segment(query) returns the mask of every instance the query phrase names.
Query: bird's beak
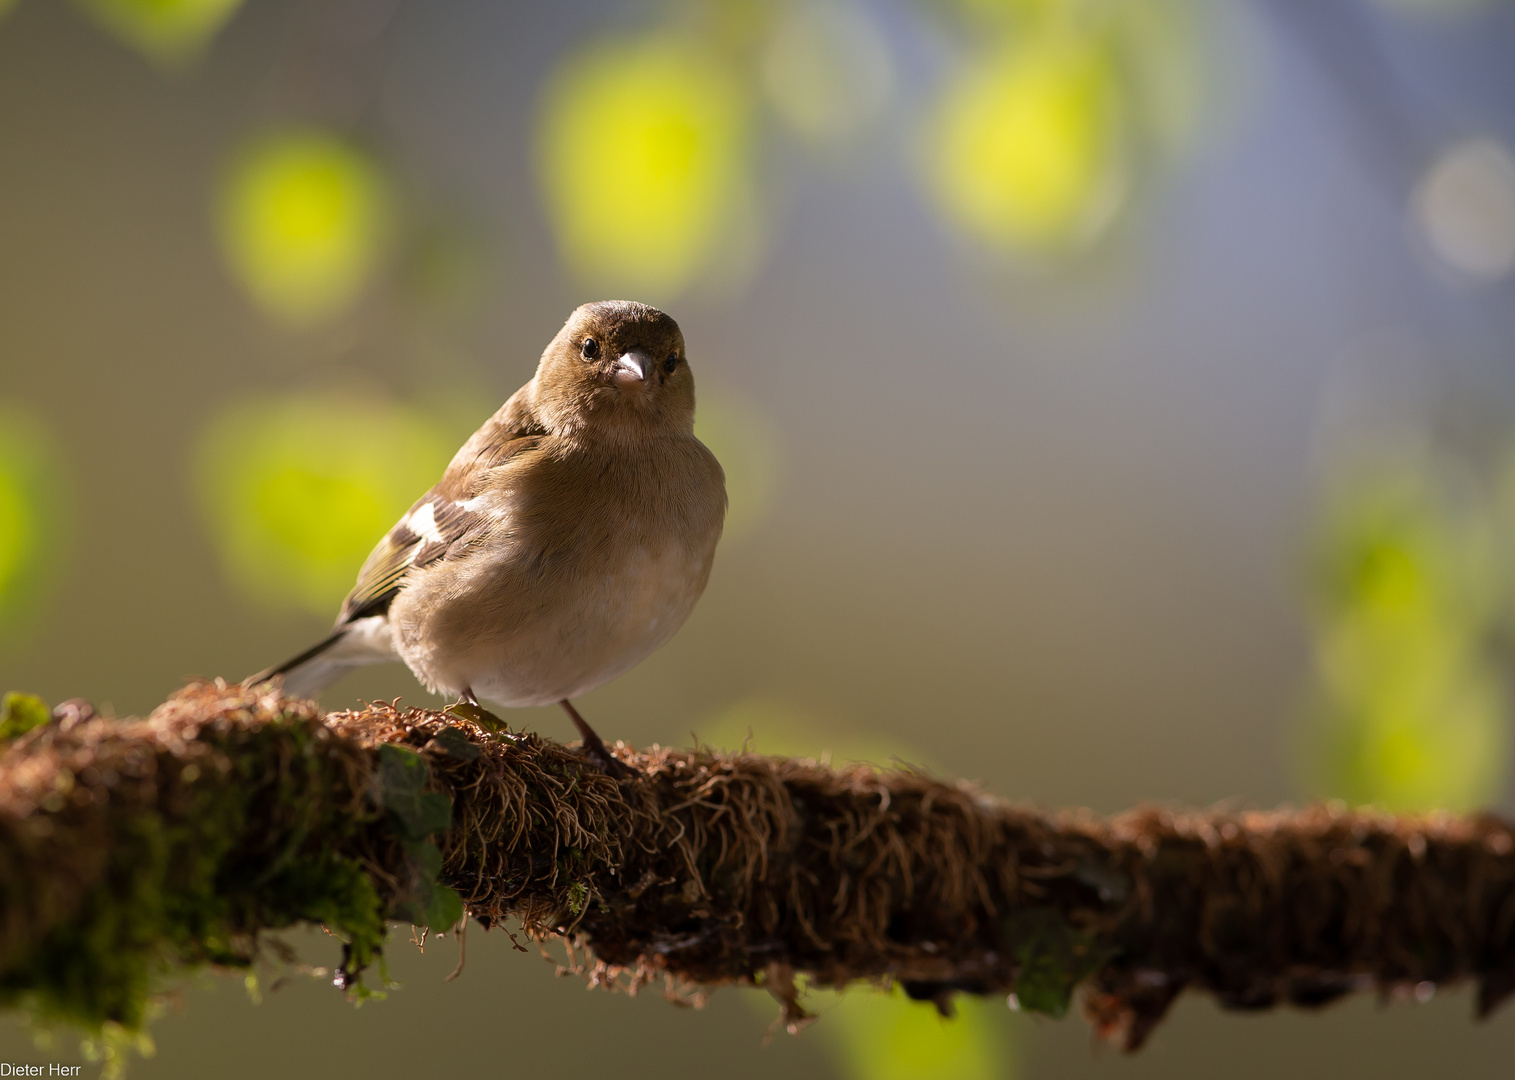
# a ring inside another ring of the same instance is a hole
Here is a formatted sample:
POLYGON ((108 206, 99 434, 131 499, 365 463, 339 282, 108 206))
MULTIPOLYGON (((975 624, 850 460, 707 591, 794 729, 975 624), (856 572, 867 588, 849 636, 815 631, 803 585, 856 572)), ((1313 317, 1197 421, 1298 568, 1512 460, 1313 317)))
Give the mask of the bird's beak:
POLYGON ((638 349, 623 353, 617 360, 612 375, 613 381, 619 385, 627 385, 644 381, 650 366, 649 358, 638 349))

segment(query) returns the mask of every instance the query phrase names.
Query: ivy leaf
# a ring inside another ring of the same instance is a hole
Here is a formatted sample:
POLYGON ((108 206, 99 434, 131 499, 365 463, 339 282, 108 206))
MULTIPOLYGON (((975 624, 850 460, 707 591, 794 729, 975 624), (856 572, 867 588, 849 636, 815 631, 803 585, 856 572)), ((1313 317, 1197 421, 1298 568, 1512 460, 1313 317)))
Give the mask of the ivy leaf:
MULTIPOLYGON (((412 749, 387 743, 380 748, 380 766, 377 778, 378 796, 391 825, 402 842, 410 882, 391 909, 392 916, 440 932, 451 928, 464 916, 463 902, 456 891, 438 882, 443 866, 443 854, 431 835, 446 832, 451 822, 452 800, 442 793, 423 791, 430 772, 424 759, 412 749)), ((455 736, 477 752, 461 733, 454 731, 455 736)))
POLYGON ((425 906, 423 917, 426 925, 434 932, 443 932, 449 930, 463 918, 464 910, 460 895, 454 889, 439 885, 433 888, 428 902, 425 906))
POLYGON ((408 865, 415 874, 427 882, 434 882, 439 875, 442 865, 442 856, 440 850, 434 842, 428 840, 423 842, 409 842, 404 844, 408 865))
POLYGON ((429 792, 421 794, 415 820, 417 828, 428 834, 446 832, 451 823, 452 800, 447 796, 438 792, 429 792))
POLYGON ((466 761, 476 760, 480 756, 481 750, 458 727, 446 726, 430 741, 442 752, 451 757, 466 761))
POLYGON ((1069 926, 1055 909, 1031 908, 1012 913, 1004 922, 1005 935, 1020 965, 1014 992, 1021 1008, 1059 1018, 1067 1014, 1073 990, 1079 982, 1102 966, 1115 955, 1116 950, 1098 944, 1092 937, 1069 926))
POLYGON ((445 832, 450 825, 452 804, 449 796, 436 792, 422 792, 428 776, 426 762, 414 751, 391 743, 380 747, 380 767, 378 777, 379 798, 397 835, 404 841, 420 841, 437 832, 445 832))

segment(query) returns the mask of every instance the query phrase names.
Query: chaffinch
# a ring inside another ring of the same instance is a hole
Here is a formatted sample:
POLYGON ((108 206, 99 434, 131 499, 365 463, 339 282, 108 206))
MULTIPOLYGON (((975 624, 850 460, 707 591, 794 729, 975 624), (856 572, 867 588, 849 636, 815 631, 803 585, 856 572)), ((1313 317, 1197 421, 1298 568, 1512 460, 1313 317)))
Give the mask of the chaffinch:
POLYGON ((455 695, 477 709, 480 698, 510 707, 560 703, 578 728, 591 755, 614 772, 620 767, 568 700, 620 676, 667 641, 685 621, 706 586, 726 507, 724 475, 715 457, 693 434, 695 389, 680 328, 666 313, 639 303, 609 300, 580 306, 543 352, 537 371, 459 450, 436 485, 416 502, 369 555, 329 637, 289 660, 248 679, 249 684, 281 676, 286 693, 311 696, 353 666, 401 659, 430 691, 455 695))

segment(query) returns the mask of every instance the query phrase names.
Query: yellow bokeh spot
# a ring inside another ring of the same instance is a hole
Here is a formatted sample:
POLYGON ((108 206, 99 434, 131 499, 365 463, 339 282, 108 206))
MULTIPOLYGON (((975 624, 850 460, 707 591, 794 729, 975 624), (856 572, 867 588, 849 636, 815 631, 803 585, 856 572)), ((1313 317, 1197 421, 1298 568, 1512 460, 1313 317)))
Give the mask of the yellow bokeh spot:
POLYGON ((1450 463, 1409 458, 1387 464, 1340 487, 1328 509, 1317 554, 1315 641, 1319 682, 1316 706, 1315 748, 1321 793, 1398 810, 1471 809, 1497 796, 1508 756, 1507 704, 1489 651, 1500 585, 1488 512, 1450 463))
POLYGON ((54 464, 55 446, 45 429, 23 407, 0 402, 0 622, 9 621, 25 609, 35 597, 46 567, 58 554, 70 531, 59 517, 64 508, 58 494, 61 481, 54 464))
POLYGON ((930 1003, 909 1001, 899 989, 884 993, 856 987, 825 1011, 820 1029, 829 1032, 829 1038, 844 1075, 855 1080, 1009 1080, 1016 1072, 1008 1031, 1010 1013, 1000 999, 983 1000, 961 995, 955 999, 956 1017, 944 1019, 930 1003))
POLYGON ((453 439, 444 428, 423 415, 394 404, 363 397, 328 396, 256 401, 234 406, 213 419, 202 436, 196 460, 198 498, 229 576, 251 599, 270 607, 290 606, 330 616, 354 583, 362 562, 382 536, 439 477, 450 456, 453 439))
POLYGON ((218 221, 224 252, 235 276, 265 311, 288 324, 306 325, 336 314, 355 300, 377 267, 388 232, 389 203, 385 181, 375 163, 340 139, 320 131, 292 131, 266 137, 240 152, 222 185, 218 221))
POLYGON ((944 214, 956 227, 994 247, 1047 248, 1087 242, 1108 222, 1119 202, 1122 186, 1116 145, 1115 75, 1109 54, 1091 43, 1056 38, 1019 43, 990 61, 964 70, 949 87, 927 133, 926 148, 930 185, 944 214))
POLYGON ((0 461, 0 612, 8 606, 7 600, 14 595, 26 569, 36 556, 39 531, 36 510, 29 493, 24 488, 17 464, 7 453, 0 461))
POLYGON ((606 41, 571 56, 551 78, 543 99, 537 141, 538 173, 552 225, 564 260, 592 282, 623 291, 672 292, 683 287, 714 258, 748 199, 748 104, 744 91, 730 70, 693 43, 672 35, 606 41))
POLYGON ((241 6, 243 0, 77 0, 98 23, 157 62, 169 64, 182 62, 197 55, 241 6))
POLYGON ((1422 609, 1430 599, 1425 569, 1413 550, 1406 545, 1389 539, 1371 545, 1364 551, 1360 570, 1361 578, 1357 585, 1362 603, 1367 607, 1388 616, 1409 616, 1422 609))
POLYGON ((1373 803, 1394 811, 1473 810, 1499 796, 1509 743, 1503 696, 1493 672, 1472 665, 1449 669, 1441 678, 1417 679, 1414 671, 1408 680, 1390 678, 1380 690, 1364 694, 1365 700, 1341 702, 1345 715, 1336 718, 1345 747, 1334 793, 1355 803, 1373 803))

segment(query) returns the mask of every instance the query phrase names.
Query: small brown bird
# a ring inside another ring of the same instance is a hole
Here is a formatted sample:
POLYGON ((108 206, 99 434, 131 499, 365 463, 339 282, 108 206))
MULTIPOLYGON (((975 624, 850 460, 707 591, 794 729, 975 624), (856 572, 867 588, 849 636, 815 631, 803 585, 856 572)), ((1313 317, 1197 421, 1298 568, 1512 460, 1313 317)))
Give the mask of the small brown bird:
POLYGON ((296 657, 248 679, 249 684, 282 675, 287 693, 311 696, 353 666, 402 659, 426 687, 477 707, 481 698, 509 707, 561 703, 590 751, 608 770, 620 771, 601 741, 568 700, 608 682, 643 660, 679 630, 706 586, 726 507, 724 475, 715 457, 693 434, 695 395, 681 331, 671 316, 641 303, 608 300, 579 307, 543 353, 536 374, 459 449, 437 485, 418 500, 368 557, 329 637, 296 657))

